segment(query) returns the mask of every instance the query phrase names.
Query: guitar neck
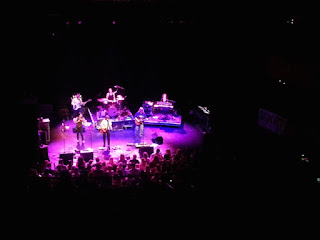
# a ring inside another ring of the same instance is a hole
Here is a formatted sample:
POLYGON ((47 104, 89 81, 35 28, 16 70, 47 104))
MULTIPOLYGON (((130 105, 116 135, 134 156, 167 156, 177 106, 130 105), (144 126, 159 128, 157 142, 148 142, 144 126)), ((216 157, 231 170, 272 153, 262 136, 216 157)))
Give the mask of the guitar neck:
POLYGON ((81 104, 84 105, 92 100, 90 99, 86 101, 81 104))
POLYGON ((73 109, 76 110, 80 108, 86 104, 87 103, 93 100, 91 99, 90 99, 86 101, 81 103, 75 104, 73 104, 73 109))

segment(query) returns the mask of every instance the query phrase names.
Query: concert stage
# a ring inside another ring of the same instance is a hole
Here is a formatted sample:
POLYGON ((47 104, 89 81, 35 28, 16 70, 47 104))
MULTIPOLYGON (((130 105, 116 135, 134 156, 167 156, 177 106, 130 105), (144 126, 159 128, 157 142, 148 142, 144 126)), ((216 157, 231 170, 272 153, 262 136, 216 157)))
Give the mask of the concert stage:
POLYGON ((92 125, 85 127, 84 136, 85 144, 77 146, 77 142, 76 133, 72 130, 75 124, 70 120, 65 122, 65 126, 69 126, 69 129, 63 132, 60 125, 51 128, 51 139, 47 146, 49 160, 56 166, 61 156, 73 156, 74 164, 79 154, 95 158, 98 157, 102 160, 107 160, 111 157, 118 161, 120 154, 124 154, 128 158, 132 158, 133 154, 137 154, 139 160, 139 152, 142 147, 143 150, 155 152, 158 147, 163 154, 169 148, 173 153, 177 148, 186 149, 192 149, 201 146, 203 141, 203 133, 196 127, 188 123, 184 123, 181 127, 159 126, 145 125, 144 132, 144 136, 140 138, 135 136, 135 130, 134 123, 132 128, 125 128, 118 130, 111 131, 111 142, 110 151, 108 151, 103 147, 103 141, 102 134, 92 125), (162 143, 157 141, 160 137, 163 141, 162 143))

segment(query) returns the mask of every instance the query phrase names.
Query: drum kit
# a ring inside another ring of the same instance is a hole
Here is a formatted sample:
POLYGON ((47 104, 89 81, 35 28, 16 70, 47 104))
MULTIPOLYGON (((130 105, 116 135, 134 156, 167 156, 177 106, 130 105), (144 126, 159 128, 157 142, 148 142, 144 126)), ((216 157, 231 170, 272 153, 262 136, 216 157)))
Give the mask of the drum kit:
POLYGON ((116 101, 114 102, 110 101, 109 102, 107 98, 98 98, 97 101, 103 104, 103 107, 106 112, 110 117, 110 118, 114 118, 120 115, 120 111, 122 110, 123 101, 125 100, 126 96, 124 97, 121 95, 117 95, 116 97, 116 101))

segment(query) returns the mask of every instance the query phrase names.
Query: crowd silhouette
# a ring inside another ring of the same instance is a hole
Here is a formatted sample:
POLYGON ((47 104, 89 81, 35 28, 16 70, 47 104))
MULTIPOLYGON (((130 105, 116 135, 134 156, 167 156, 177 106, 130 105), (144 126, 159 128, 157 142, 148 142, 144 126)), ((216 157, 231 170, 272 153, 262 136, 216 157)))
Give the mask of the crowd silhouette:
POLYGON ((118 208, 127 203, 128 199, 139 201, 143 195, 144 201, 155 199, 155 196, 159 200, 168 195, 178 192, 183 192, 194 195, 199 192, 200 184, 200 161, 201 150, 197 149, 187 150, 177 149, 173 152, 168 148, 163 154, 159 148, 150 155, 146 152, 138 156, 135 154, 127 158, 123 153, 118 158, 110 157, 106 159, 97 158, 86 161, 81 155, 75 160, 66 161, 61 159, 55 165, 47 159, 41 162, 36 164, 28 169, 24 183, 24 191, 27 198, 31 201, 44 201, 57 202, 61 201, 82 202, 90 201, 95 199, 112 201, 118 208))

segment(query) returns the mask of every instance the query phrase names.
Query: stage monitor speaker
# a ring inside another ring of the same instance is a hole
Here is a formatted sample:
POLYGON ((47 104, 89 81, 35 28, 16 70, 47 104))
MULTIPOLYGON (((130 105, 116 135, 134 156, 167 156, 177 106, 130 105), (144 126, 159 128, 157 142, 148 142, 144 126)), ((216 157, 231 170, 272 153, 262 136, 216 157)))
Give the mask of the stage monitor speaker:
POLYGON ((160 136, 157 137, 153 139, 152 140, 153 143, 155 143, 159 145, 163 144, 163 138, 160 136))
POLYGON ((74 162, 73 161, 73 159, 74 153, 61 153, 59 157, 60 157, 60 160, 61 158, 66 166, 69 162, 70 161, 74 162))
POLYGON ((80 154, 84 159, 87 163, 89 160, 93 160, 93 152, 80 152, 80 154))
POLYGON ((154 148, 150 146, 143 146, 145 147, 140 147, 139 150, 140 157, 142 157, 144 152, 147 152, 149 157, 150 157, 151 154, 154 153, 154 148))

